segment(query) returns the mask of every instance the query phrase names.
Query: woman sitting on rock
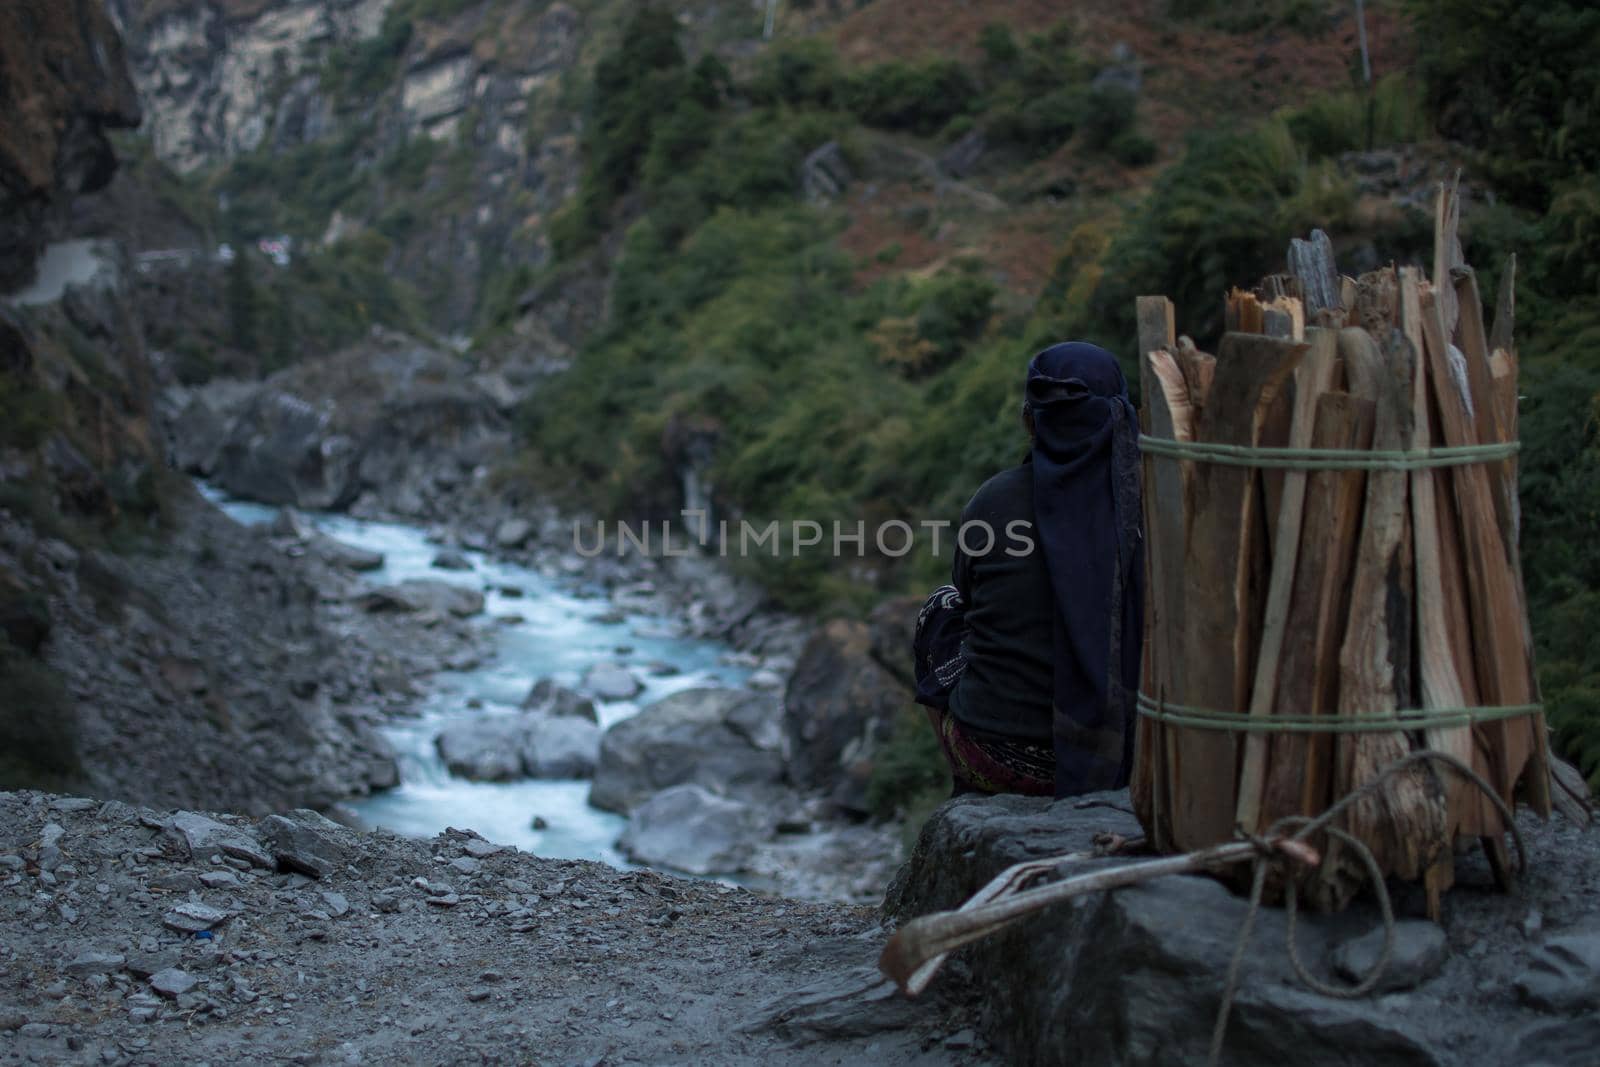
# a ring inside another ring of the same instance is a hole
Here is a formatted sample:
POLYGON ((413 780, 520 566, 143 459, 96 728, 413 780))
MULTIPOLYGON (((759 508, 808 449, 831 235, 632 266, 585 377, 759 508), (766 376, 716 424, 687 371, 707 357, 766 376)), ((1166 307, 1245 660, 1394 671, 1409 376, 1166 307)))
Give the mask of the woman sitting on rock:
POLYGON ((1053 345, 1035 356, 1028 369, 1022 415, 1031 443, 1027 458, 983 483, 963 512, 951 584, 934 591, 919 615, 915 644, 918 701, 926 706, 953 775, 956 792, 1069 796, 1128 784, 1143 626, 1143 561, 1136 416, 1115 358, 1097 346, 1077 342, 1053 345))

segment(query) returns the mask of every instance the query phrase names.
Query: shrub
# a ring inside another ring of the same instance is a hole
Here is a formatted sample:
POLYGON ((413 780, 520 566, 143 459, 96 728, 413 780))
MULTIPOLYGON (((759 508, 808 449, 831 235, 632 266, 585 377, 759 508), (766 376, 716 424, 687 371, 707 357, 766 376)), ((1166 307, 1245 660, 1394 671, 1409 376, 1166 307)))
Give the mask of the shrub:
POLYGON ((766 53, 761 59, 746 91, 753 103, 770 106, 779 104, 833 108, 839 101, 843 80, 836 54, 829 43, 819 37, 783 43, 766 53))
POLYGON ((1110 154, 1119 162, 1127 166, 1136 167, 1147 165, 1155 161, 1158 153, 1158 147, 1155 141, 1146 135, 1135 130, 1125 130, 1117 135, 1109 145, 1110 154))
POLYGON ((1085 145, 1092 150, 1107 150, 1120 136, 1131 132, 1136 119, 1137 99, 1135 94, 1120 86, 1103 86, 1089 92, 1084 108, 1083 132, 1085 145))
POLYGON ((1082 91, 1075 87, 1057 88, 1039 97, 1030 98, 1013 86, 1012 91, 998 102, 989 114, 986 130, 995 141, 1015 146, 1036 157, 1046 156, 1072 137, 1085 112, 1085 101, 1082 91))
POLYGON ((379 32, 372 38, 355 42, 345 52, 331 60, 321 74, 322 89, 337 100, 367 100, 384 91, 395 81, 399 65, 413 33, 412 22, 398 6, 386 14, 379 32))
POLYGON ((867 804, 876 817, 889 818, 901 812, 907 816, 908 831, 914 834, 935 806, 950 796, 951 778, 937 738, 922 708, 912 705, 903 709, 896 718, 892 735, 874 758, 867 793, 867 804))
POLYGON ((1013 71, 1022 58, 1022 53, 1009 26, 1003 23, 988 23, 980 32, 978 43, 984 54, 985 71, 992 77, 1001 78, 1013 71))
POLYGON ((39 385, 30 369, 0 371, 0 445, 30 450, 41 443, 61 421, 59 394, 39 385))
POLYGON ((1417 82, 1402 75, 1389 75, 1378 81, 1370 93, 1352 90, 1319 95, 1301 107, 1285 111, 1283 117, 1292 135, 1312 159, 1387 145, 1409 143, 1425 138, 1430 129, 1417 82))
POLYGON ((977 86, 966 68, 956 61, 936 58, 915 62, 890 61, 873 66, 850 78, 845 89, 845 101, 852 112, 869 125, 892 129, 904 129, 922 135, 933 135, 956 116, 969 110, 976 102, 977 86))

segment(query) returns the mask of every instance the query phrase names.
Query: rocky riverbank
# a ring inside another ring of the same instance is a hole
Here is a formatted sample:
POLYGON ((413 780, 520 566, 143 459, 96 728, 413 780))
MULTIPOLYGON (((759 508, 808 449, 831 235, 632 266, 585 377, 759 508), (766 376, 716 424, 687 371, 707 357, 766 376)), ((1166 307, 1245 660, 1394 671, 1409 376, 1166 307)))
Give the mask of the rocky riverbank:
POLYGON ((737 888, 582 862, 542 860, 458 831, 425 841, 348 830, 305 811, 251 821, 33 793, 0 794, 0 914, 7 916, 0 956, 8 980, 0 986, 0 1060, 132 1064, 271 1062, 322 1064, 695 1062, 714 1063, 958 1064, 988 1062, 960 997, 903 1001, 878 979, 873 963, 885 933, 869 908, 773 900, 737 888))
MULTIPOLYGON (((260 383, 221 382, 166 391, 161 406, 173 463, 243 498, 286 507, 344 508, 358 518, 400 521, 425 530, 439 549, 433 565, 482 604, 467 555, 524 568, 559 586, 603 597, 608 616, 647 615, 681 636, 725 641, 750 673, 746 690, 696 689, 653 704, 604 735, 559 710, 579 710, 584 700, 632 700, 641 685, 629 668, 597 662, 569 692, 556 687, 550 700, 525 699, 521 714, 462 722, 438 738, 439 752, 452 772, 479 782, 595 774, 591 803, 634 820, 620 847, 636 861, 698 874, 735 875, 773 890, 811 897, 877 898, 899 856, 897 827, 864 825, 872 763, 910 697, 908 658, 914 604, 896 600, 867 623, 834 622, 810 632, 805 621, 769 611, 760 592, 710 557, 614 551, 615 536, 599 554, 576 551, 573 518, 498 490, 494 473, 510 454, 505 410, 517 397, 500 377, 472 372, 459 357, 403 335, 380 331, 349 351, 287 369, 260 383)), ((405 590, 382 590, 365 595, 400 603, 405 590)))

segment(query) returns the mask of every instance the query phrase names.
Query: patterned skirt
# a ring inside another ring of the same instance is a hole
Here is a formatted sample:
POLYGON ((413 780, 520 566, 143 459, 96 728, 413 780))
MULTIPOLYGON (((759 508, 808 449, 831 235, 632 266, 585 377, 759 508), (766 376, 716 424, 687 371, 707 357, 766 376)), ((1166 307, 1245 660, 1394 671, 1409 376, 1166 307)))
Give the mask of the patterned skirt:
POLYGON ((935 731, 955 782, 954 793, 1013 794, 1054 797, 1055 756, 1052 746, 985 734, 980 736, 960 725, 952 714, 928 707, 929 720, 935 731))

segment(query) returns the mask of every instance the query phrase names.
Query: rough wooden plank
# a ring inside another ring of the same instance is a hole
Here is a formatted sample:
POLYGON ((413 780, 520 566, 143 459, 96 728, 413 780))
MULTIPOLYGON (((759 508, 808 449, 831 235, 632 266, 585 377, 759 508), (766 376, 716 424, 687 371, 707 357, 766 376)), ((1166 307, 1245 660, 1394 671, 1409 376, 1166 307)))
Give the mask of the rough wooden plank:
MULTIPOLYGON (((1410 480, 1417 612, 1418 706, 1427 709, 1458 707, 1476 703, 1476 687, 1471 678, 1470 645, 1463 645, 1465 606, 1459 594, 1467 577, 1461 572, 1452 537, 1442 544, 1438 484, 1441 474, 1428 468, 1411 471, 1410 480)), ((1401 318, 1409 361, 1415 365, 1411 395, 1412 430, 1411 447, 1424 450, 1434 442, 1430 416, 1429 367, 1422 357, 1424 335, 1421 318, 1421 278, 1415 268, 1403 268, 1399 274, 1401 318)), ((1451 775, 1447 783, 1452 815, 1452 833, 1464 822, 1466 832, 1480 835, 1479 801, 1470 795, 1468 784, 1451 775)), ((1473 737, 1469 728, 1426 731, 1427 745, 1473 764, 1473 737)))
POLYGON ((1216 357, 1197 349, 1192 339, 1187 336, 1180 336, 1175 354, 1180 369, 1187 384, 1190 397, 1190 404, 1197 417, 1204 407, 1215 375, 1216 357))
MULTIPOLYGON (((1307 533, 1300 547, 1276 684, 1275 711, 1308 715, 1333 715, 1337 705, 1337 659, 1348 613, 1350 572, 1354 565, 1366 475, 1362 470, 1312 472, 1306 485, 1303 526, 1307 533)), ((1331 736, 1291 733, 1271 737, 1260 821, 1268 824, 1285 815, 1317 815, 1333 801, 1328 792, 1333 745, 1331 736)), ((1342 392, 1329 392, 1318 399, 1312 447, 1369 450, 1372 441, 1374 404, 1342 392)))
POLYGON ((1264 308, 1260 299, 1254 292, 1234 287, 1225 297, 1224 321, 1225 331, 1252 334, 1264 334, 1264 308))
MULTIPOLYGON (((1450 469, 1459 515, 1471 607, 1474 655, 1482 699, 1497 705, 1531 703, 1538 698, 1519 562, 1495 523, 1493 497, 1486 464, 1471 464, 1450 469)), ((1530 805, 1542 816, 1550 812, 1550 789, 1543 715, 1478 726, 1489 739, 1502 768, 1495 783, 1508 803, 1513 802, 1518 784, 1526 788, 1530 805)), ((1445 387, 1456 383, 1450 376, 1443 324, 1432 290, 1422 293, 1422 314, 1427 358, 1438 389, 1443 440, 1446 445, 1470 445, 1479 443, 1466 398, 1445 387)))
MULTIPOLYGON (((1145 653, 1142 664, 1144 691, 1159 694, 1170 686, 1170 634, 1174 628, 1163 613, 1182 609, 1176 565, 1167 558, 1181 549, 1183 506, 1180 477, 1176 464, 1158 459, 1146 459, 1143 464, 1143 508, 1147 536, 1145 560, 1146 570, 1145 653)), ((1174 308, 1170 300, 1159 296, 1138 297, 1136 304, 1140 350, 1141 431, 1159 437, 1175 437, 1173 418, 1150 360, 1175 344, 1174 308)), ((1170 798, 1165 795, 1171 781, 1160 755, 1165 748, 1162 725, 1140 717, 1136 731, 1135 760, 1131 792, 1138 816, 1158 849, 1170 836, 1169 824, 1170 798)))
MULTIPOLYGON (((1181 647, 1182 702, 1233 711, 1247 706, 1252 666, 1247 637, 1256 609, 1247 580, 1257 534, 1259 500, 1250 468, 1197 463, 1184 565, 1184 613, 1181 647)), ((1239 445, 1256 445, 1266 412, 1297 366, 1306 346, 1234 332, 1224 337, 1217 359, 1216 375, 1195 433, 1198 440, 1239 445)), ((1174 835, 1177 846, 1188 850, 1225 840, 1233 829, 1237 736, 1223 731, 1186 729, 1173 731, 1179 766, 1185 775, 1174 799, 1174 835)))
MULTIPOLYGON (((1359 552, 1352 577, 1349 622, 1339 657, 1338 713, 1343 717, 1393 713, 1406 702, 1412 687, 1412 568, 1406 473, 1374 470, 1368 476, 1359 552)), ((1345 826, 1371 848, 1382 868, 1406 878, 1417 878, 1447 844, 1445 798, 1430 772, 1396 775, 1351 807, 1345 826)), ((1411 371, 1402 348, 1398 359, 1386 360, 1368 334, 1343 349, 1352 393, 1376 403, 1374 449, 1402 449, 1411 437, 1411 371)), ((1405 733, 1371 733, 1339 735, 1336 795, 1343 795, 1367 782, 1410 749, 1405 733)), ((1332 843, 1317 884, 1327 903, 1342 904, 1363 877, 1349 855, 1332 843)))
MULTIPOLYGON (((1265 600, 1259 650, 1248 709, 1251 716, 1267 716, 1272 713, 1302 534, 1307 472, 1292 470, 1283 472, 1272 537, 1271 568, 1265 600)), ((1307 448, 1312 444, 1318 401, 1330 389, 1339 358, 1337 333, 1315 328, 1308 333, 1309 347, 1294 373, 1293 405, 1287 443, 1290 448, 1307 448)), ((1236 821, 1252 833, 1265 828, 1259 824, 1266 768, 1267 736, 1259 733, 1247 735, 1240 779, 1236 821)))
MULTIPOLYGON (((1497 394, 1487 333, 1483 321, 1481 301, 1476 277, 1470 268, 1462 268, 1457 274, 1454 286, 1458 310, 1456 344, 1464 360, 1471 401, 1470 409, 1479 442, 1488 443, 1508 439, 1500 423, 1503 402, 1497 394)), ((1512 497, 1514 478, 1507 476, 1507 464, 1501 463, 1489 467, 1491 491, 1494 497, 1495 515, 1507 544, 1515 545, 1516 539, 1511 533, 1516 521, 1517 507, 1512 497)))

